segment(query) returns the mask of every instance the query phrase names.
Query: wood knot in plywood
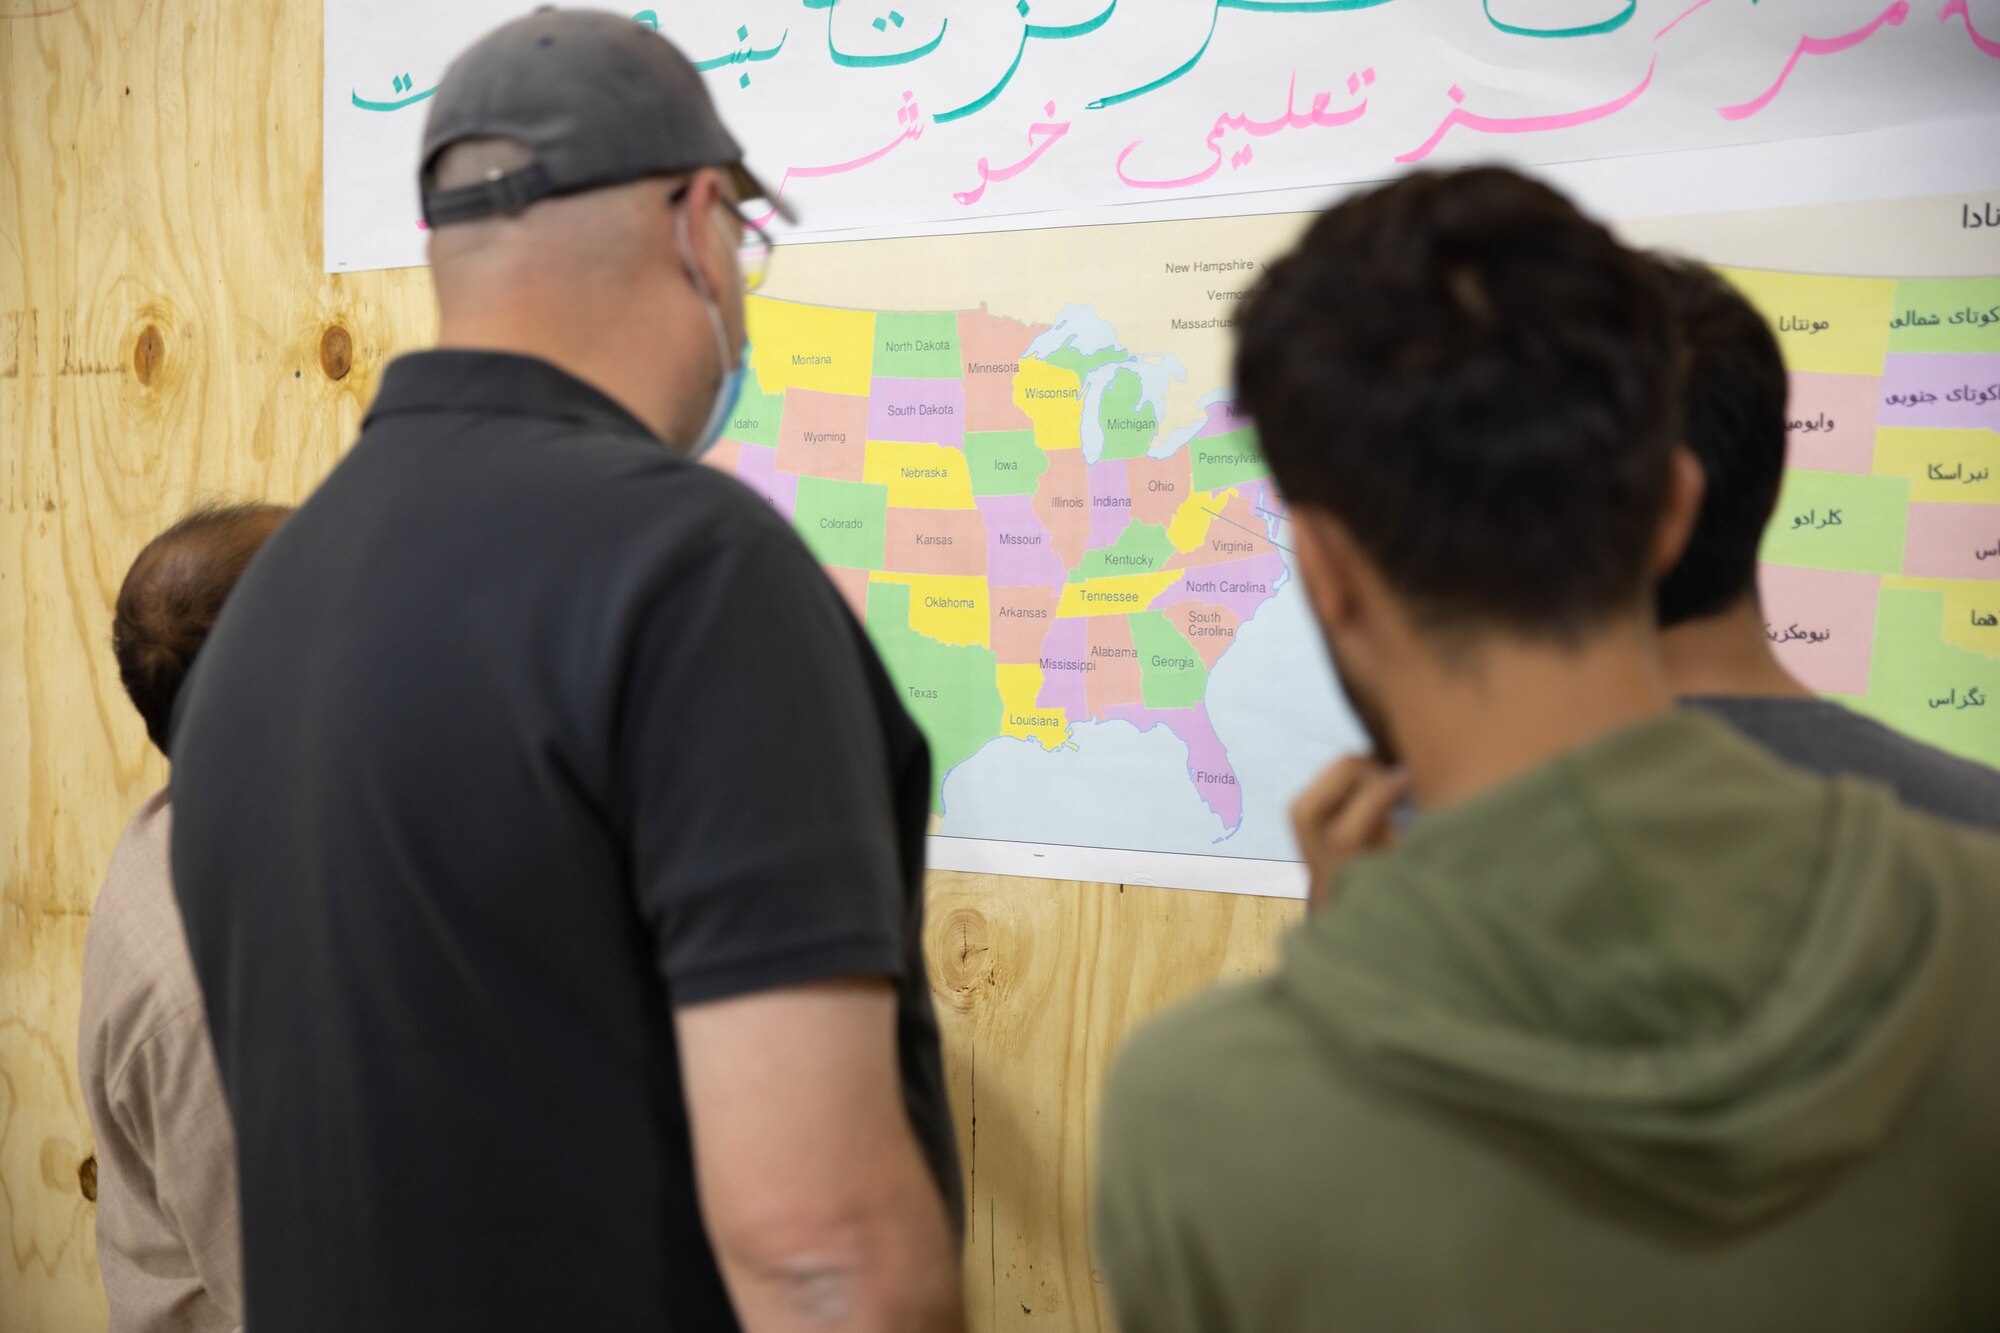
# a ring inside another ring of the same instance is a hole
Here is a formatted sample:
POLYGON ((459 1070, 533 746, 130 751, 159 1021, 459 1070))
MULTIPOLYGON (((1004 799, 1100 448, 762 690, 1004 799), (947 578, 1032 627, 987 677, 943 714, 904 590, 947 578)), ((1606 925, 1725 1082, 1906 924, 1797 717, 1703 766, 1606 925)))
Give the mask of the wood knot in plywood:
POLYGON ((933 960, 947 998, 957 1009, 971 1009, 979 991, 992 973, 993 961, 990 926, 984 914, 971 907, 957 907, 948 912, 937 925, 934 939, 933 960))
POLYGON ((97 1181, 98 1169, 96 1156, 92 1154, 79 1163, 77 1173, 80 1191, 86 1200, 95 1202, 98 1195, 98 1185, 97 1181))
POLYGON ((323 333, 319 346, 319 360, 323 372, 329 380, 340 381, 348 375, 352 367, 352 339, 347 330, 338 323, 327 327, 323 333))
POLYGON ((166 356, 165 339, 157 325, 149 323, 140 333, 135 344, 133 359, 134 372, 142 386, 151 387, 158 378, 166 356))

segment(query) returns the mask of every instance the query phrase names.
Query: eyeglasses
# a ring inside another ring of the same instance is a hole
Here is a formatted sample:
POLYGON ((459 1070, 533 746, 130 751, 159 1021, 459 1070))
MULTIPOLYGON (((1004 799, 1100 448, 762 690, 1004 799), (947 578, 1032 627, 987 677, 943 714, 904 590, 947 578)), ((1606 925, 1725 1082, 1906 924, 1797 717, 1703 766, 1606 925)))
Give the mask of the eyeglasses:
MULTIPOLYGON (((726 211, 738 225, 737 260, 745 293, 754 292, 761 287, 767 275, 774 243, 763 227, 753 220, 745 206, 724 194, 718 197, 718 206, 726 211)), ((676 207, 685 201, 693 182, 691 178, 677 186, 666 201, 670 207, 676 207)), ((759 201, 747 201, 754 210, 759 201)), ((769 213, 768 206, 760 211, 769 213)))
MULTIPOLYGON (((739 224, 740 230, 737 257, 746 292, 755 292, 761 287, 767 275, 774 247, 773 239, 749 214, 743 204, 723 198, 722 203, 739 224)), ((757 207, 763 200, 748 201, 753 210, 768 216, 772 210, 769 206, 757 207)))

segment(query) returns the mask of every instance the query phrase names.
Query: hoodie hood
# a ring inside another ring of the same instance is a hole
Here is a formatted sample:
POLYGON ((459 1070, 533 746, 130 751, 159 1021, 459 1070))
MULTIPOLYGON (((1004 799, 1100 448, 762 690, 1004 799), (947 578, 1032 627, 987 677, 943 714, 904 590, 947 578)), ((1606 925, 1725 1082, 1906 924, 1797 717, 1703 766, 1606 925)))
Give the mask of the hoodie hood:
POLYGON ((1378 1077, 1432 1098, 1542 1128, 1560 1148, 1677 1211, 1718 1227, 1747 1226, 1800 1200, 1886 1134, 1935 1053, 1949 1007, 1954 885, 1912 863, 1909 824, 1887 790, 1849 779, 1826 781, 1786 767, 1712 718, 1681 712, 1624 729, 1471 801, 1421 817, 1395 850, 1351 864, 1334 907, 1290 937, 1277 985, 1308 1021, 1378 1077))

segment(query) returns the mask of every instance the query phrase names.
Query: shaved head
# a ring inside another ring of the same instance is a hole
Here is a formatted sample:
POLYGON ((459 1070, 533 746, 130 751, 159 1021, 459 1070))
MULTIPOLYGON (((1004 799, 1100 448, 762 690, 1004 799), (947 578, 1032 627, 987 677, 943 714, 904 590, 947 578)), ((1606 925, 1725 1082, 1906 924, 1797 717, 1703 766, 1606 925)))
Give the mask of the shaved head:
MULTIPOLYGON (((518 212, 436 227, 430 234, 430 254, 441 307, 449 314, 453 307, 494 297, 493 282, 557 282, 575 297, 609 297, 626 291, 635 272, 660 261, 658 229, 674 179, 659 177, 539 200, 518 212)), ((427 189, 454 189, 497 178, 532 164, 532 153, 516 140, 483 137, 455 143, 440 154, 423 186, 427 189)))
MULTIPOLYGON (((745 338, 746 318, 736 254, 740 225, 729 190, 735 177, 715 167, 538 198, 516 211, 438 224, 429 231, 429 254, 438 309, 440 347, 509 353, 540 358, 611 395, 670 445, 690 448, 704 428, 716 392, 745 338)), ((457 141, 440 151, 422 183, 426 192, 463 189, 533 168, 535 155, 517 140, 487 137, 457 141)))
POLYGON ((291 512, 290 508, 266 503, 199 507, 147 543, 128 571, 117 599, 111 639, 123 686, 145 722, 148 737, 165 753, 168 726, 176 698, 230 591, 270 534, 291 512))

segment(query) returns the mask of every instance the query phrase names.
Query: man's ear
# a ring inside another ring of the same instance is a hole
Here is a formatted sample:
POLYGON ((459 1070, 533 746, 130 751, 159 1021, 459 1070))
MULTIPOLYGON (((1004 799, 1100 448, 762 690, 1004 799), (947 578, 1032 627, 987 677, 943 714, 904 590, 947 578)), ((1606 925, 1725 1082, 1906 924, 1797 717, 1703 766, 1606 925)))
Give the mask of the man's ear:
POLYGON ((1679 563, 1698 521, 1706 488, 1705 470, 1694 454, 1684 446, 1677 446, 1671 458, 1666 499, 1656 528, 1650 568, 1656 578, 1663 577, 1679 563))
POLYGON ((720 176, 712 169, 703 168, 695 171, 687 180, 686 192, 668 220, 674 231, 670 241, 679 262, 684 266, 690 263, 698 265, 700 278, 712 299, 719 299, 726 286, 721 242, 712 219, 721 198, 720 176))
POLYGON ((1338 630, 1354 617, 1357 607, 1353 540, 1339 520, 1315 508, 1294 506, 1292 510, 1295 549, 1299 570, 1315 619, 1327 630, 1338 630))
POLYGON ((745 335, 742 274, 739 270, 734 235, 723 226, 725 193, 722 174, 713 168, 702 168, 691 177, 688 194, 680 206, 687 230, 687 257, 681 263, 696 263, 707 295, 721 315, 729 342, 740 342, 745 335))

